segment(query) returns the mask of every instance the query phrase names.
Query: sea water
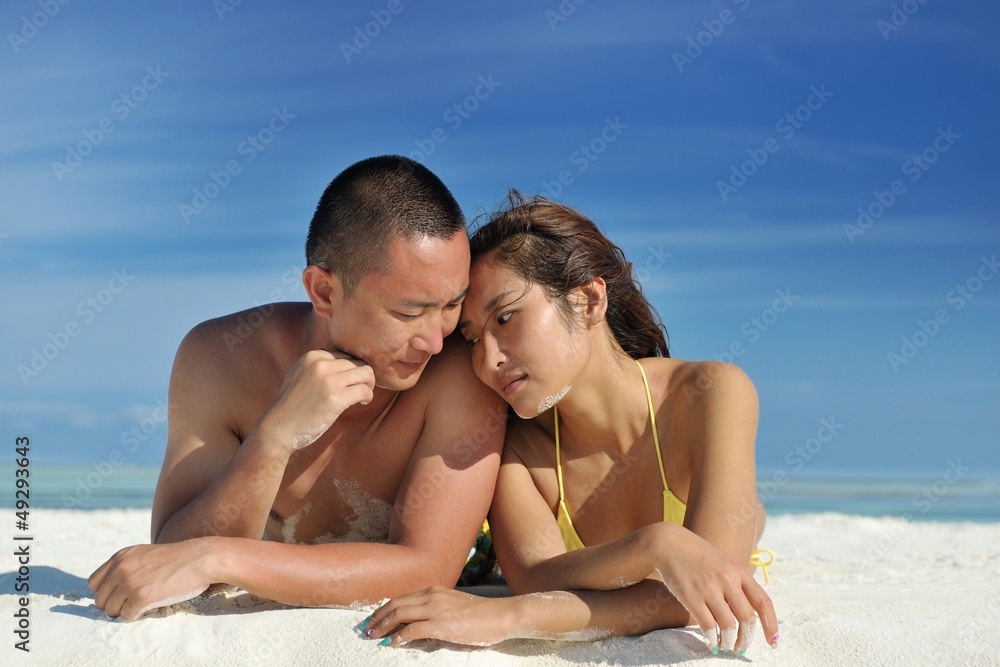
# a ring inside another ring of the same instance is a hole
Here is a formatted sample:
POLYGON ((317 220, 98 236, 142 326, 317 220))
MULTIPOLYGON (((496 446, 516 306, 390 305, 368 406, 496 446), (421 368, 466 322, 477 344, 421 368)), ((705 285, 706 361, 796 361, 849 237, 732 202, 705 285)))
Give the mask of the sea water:
MULTIPOLYGON (((949 480, 942 476, 880 476, 871 474, 842 472, 789 479, 787 475, 776 475, 766 471, 758 471, 758 494, 769 515, 833 512, 869 516, 897 516, 916 521, 966 521, 987 522, 1000 521, 1000 477, 977 477, 967 474, 956 480, 949 480)), ((157 467, 120 466, 110 470, 100 470, 92 465, 50 465, 34 464, 30 472, 30 508, 73 508, 87 510, 117 508, 150 508, 158 473, 157 467)), ((15 473, 12 466, 0 466, 0 508, 14 508, 15 473)))

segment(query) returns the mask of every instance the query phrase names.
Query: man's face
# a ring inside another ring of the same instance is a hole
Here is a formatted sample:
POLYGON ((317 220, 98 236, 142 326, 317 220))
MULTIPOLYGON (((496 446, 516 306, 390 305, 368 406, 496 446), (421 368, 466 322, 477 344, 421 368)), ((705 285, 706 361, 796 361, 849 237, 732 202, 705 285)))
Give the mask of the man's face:
POLYGON ((470 251, 467 237, 463 229, 449 239, 424 237, 411 240, 395 239, 390 247, 391 266, 388 272, 363 275, 350 297, 338 299, 331 322, 331 341, 334 347, 362 360, 373 368, 377 386, 393 390, 405 390, 415 385, 430 356, 442 351, 443 339, 455 329, 469 281, 470 251))

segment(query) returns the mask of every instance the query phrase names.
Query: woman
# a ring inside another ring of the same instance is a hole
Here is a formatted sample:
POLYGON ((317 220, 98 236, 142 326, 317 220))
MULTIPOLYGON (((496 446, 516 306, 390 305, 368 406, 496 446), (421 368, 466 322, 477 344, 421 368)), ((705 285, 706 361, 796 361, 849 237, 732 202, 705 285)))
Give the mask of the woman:
POLYGON ((526 201, 513 191, 507 207, 473 235, 470 285, 458 327, 470 346, 476 375, 505 399, 521 419, 510 422, 489 521, 499 563, 515 597, 489 599, 439 587, 401 597, 382 606, 363 624, 367 636, 395 646, 421 637, 482 646, 515 637, 592 638, 699 624, 713 653, 747 650, 759 615, 769 644, 777 645, 777 622, 771 601, 746 568, 763 526, 763 511, 756 497, 754 447, 758 410, 755 387, 738 367, 714 362, 688 362, 670 358, 664 330, 642 293, 623 254, 588 219, 570 208, 539 197, 526 201))

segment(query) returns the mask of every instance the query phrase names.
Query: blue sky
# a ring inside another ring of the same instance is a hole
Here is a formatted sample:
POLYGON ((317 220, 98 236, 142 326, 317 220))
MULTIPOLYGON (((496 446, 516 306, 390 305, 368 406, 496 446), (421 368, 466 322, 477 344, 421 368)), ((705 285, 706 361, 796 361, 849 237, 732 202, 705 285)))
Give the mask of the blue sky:
POLYGON ((202 1, 173 3, 7 2, 0 11, 3 107, 0 123, 0 274, 3 282, 0 363, 0 433, 12 446, 15 435, 31 435, 35 461, 101 463, 117 450, 126 463, 159 464, 166 435, 157 406, 164 401, 173 354, 184 333, 199 321, 274 300, 304 299, 298 279, 307 224, 324 185, 345 166, 370 155, 396 152, 420 159, 447 183, 470 219, 496 206, 508 187, 549 194, 585 211, 626 250, 669 330, 674 357, 731 358, 751 375, 761 396, 758 466, 795 476, 838 471, 942 476, 958 458, 978 474, 1000 476, 1000 316, 998 185, 1000 49, 995 39, 1000 7, 988 2, 649 2, 297 3, 286 6, 202 1))

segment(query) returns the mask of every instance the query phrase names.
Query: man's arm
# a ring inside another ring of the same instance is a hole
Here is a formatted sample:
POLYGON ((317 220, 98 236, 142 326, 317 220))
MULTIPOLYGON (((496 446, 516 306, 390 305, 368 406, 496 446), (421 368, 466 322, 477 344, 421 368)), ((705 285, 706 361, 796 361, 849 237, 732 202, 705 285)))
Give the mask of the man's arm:
POLYGON ((342 543, 316 545, 289 545, 274 543, 251 545, 230 541, 221 553, 220 580, 230 583, 267 598, 298 605, 348 604, 360 600, 375 601, 435 585, 454 586, 487 512, 495 483, 506 423, 507 406, 473 374, 465 345, 448 346, 421 380, 429 397, 424 429, 417 444, 395 502, 388 544, 342 543))
POLYGON ((429 395, 424 427, 395 502, 389 544, 345 543, 314 545, 279 544, 252 539, 206 537, 175 544, 131 547, 119 552, 93 574, 89 582, 95 593, 95 603, 111 615, 134 619, 147 608, 220 582, 233 584, 259 595, 282 602, 299 605, 343 604, 398 595, 435 585, 453 586, 488 508, 495 480, 505 427, 506 406, 473 375, 465 346, 450 346, 432 372, 426 369, 429 395))
POLYGON ((169 392, 168 443, 153 501, 150 539, 157 544, 210 535, 260 538, 283 475, 288 453, 266 445, 266 436, 255 431, 241 444, 234 425, 235 405, 247 391, 231 368, 232 356, 222 345, 222 319, 199 324, 185 338, 178 349, 171 376, 169 392))
POLYGON ((242 359, 223 352, 221 319, 197 326, 181 345, 171 379, 168 447, 154 499, 152 537, 155 542, 171 542, 207 535, 260 538, 290 457, 296 450, 308 446, 328 430, 346 408, 373 399, 374 373, 366 364, 343 353, 312 349, 292 364, 275 398, 240 445, 235 416, 256 391, 273 391, 270 386, 256 387, 257 377, 240 366, 260 364, 253 351, 241 349, 242 359))

